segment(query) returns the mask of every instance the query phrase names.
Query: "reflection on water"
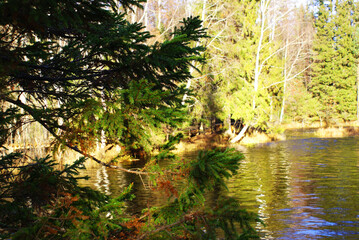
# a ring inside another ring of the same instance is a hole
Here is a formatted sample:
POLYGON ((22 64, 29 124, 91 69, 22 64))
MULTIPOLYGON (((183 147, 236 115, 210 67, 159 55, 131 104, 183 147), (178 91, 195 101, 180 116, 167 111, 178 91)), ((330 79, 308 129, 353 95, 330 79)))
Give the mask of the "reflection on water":
MULTIPOLYGON (((137 214, 141 213, 142 209, 147 208, 151 202, 151 206, 158 205, 165 200, 163 197, 154 195, 150 188, 144 184, 146 181, 146 176, 142 176, 134 175, 129 173, 114 169, 110 169, 103 167, 96 169, 89 169, 82 173, 90 177, 90 180, 84 180, 79 183, 83 186, 89 186, 106 194, 114 196, 119 196, 124 189, 133 183, 133 189, 132 193, 135 194, 135 199, 129 203, 128 202, 127 212, 131 214, 137 214)), ((140 168, 144 166, 144 162, 139 161, 137 162, 129 163, 125 163, 121 166, 129 169, 136 168, 140 168)))
POLYGON ((359 210, 358 198, 359 188, 359 170, 358 166, 359 160, 359 138, 325 139, 308 138, 302 139, 297 137, 291 140, 263 145, 247 149, 245 154, 247 158, 242 164, 240 174, 229 181, 230 194, 240 199, 243 203, 243 207, 259 213, 267 227, 259 227, 264 239, 359 239, 359 220, 358 216, 359 210))
MULTIPOLYGON (((241 164, 239 174, 228 181, 229 191, 217 191, 218 194, 227 194, 240 200, 244 208, 259 214, 266 226, 259 225, 257 226, 263 239, 359 239, 359 138, 325 139, 312 138, 308 135, 297 135, 288 140, 281 142, 259 145, 245 150, 246 159, 241 164)), ((129 183, 133 182, 136 199, 129 207, 129 212, 135 213, 146 207, 150 203, 159 203, 165 200, 153 195, 151 191, 144 186, 138 176, 109 169, 101 168, 87 172, 92 178, 89 184, 108 194, 118 195, 129 183)), ((134 163, 137 165, 127 166, 128 168, 140 167, 142 163, 134 163)))

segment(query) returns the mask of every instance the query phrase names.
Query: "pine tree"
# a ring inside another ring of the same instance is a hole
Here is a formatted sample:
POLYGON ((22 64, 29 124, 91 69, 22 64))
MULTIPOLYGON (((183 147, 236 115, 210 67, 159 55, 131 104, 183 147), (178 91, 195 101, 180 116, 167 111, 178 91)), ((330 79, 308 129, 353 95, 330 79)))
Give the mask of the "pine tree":
POLYGON ((332 2, 328 5, 320 1, 320 7, 317 18, 315 22, 316 34, 313 46, 313 60, 311 86, 311 90, 314 95, 321 103, 321 108, 320 115, 329 123, 332 119, 353 120, 355 115, 356 99, 356 65, 354 55, 354 37, 353 39, 354 28, 352 16, 353 10, 353 3, 350 1, 338 1, 335 6, 332 2))
POLYGON ((336 36, 336 49, 338 53, 338 59, 337 70, 336 70, 338 78, 336 100, 338 102, 337 109, 339 115, 344 121, 353 120, 355 119, 356 111, 356 82, 357 62, 356 49, 357 47, 354 40, 355 28, 353 16, 355 10, 354 1, 343 1, 338 3, 336 9, 336 27, 337 31, 336 36))

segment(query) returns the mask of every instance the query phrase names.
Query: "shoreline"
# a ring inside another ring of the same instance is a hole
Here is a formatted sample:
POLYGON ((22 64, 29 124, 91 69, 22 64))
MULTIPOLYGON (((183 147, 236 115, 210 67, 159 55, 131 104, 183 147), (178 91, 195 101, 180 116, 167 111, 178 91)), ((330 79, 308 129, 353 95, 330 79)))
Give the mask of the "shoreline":
POLYGON ((303 127, 298 127, 298 124, 296 125, 291 124, 290 126, 283 125, 284 130, 282 134, 277 133, 275 134, 271 133, 271 134, 256 132, 247 135, 238 143, 233 144, 229 143, 229 137, 219 133, 211 133, 213 134, 206 133, 200 134, 190 138, 183 139, 176 147, 175 153, 181 153, 185 151, 189 151, 190 152, 195 150, 208 148, 219 147, 248 147, 259 144, 286 140, 286 136, 285 132, 290 131, 297 131, 299 132, 312 131, 313 136, 319 138, 338 138, 355 136, 359 136, 359 127, 358 123, 352 124, 330 126, 332 127, 321 127, 318 125, 314 124, 303 127))
MULTIPOLYGON (((358 123, 354 124, 350 124, 333 126, 329 127, 320 127, 317 125, 308 125, 304 127, 298 127, 299 124, 282 125, 283 133, 269 133, 271 134, 257 132, 253 132, 247 135, 238 143, 231 144, 229 141, 229 137, 222 133, 202 133, 195 136, 182 139, 175 147, 174 153, 182 156, 189 155, 202 149, 233 147, 240 150, 245 148, 254 146, 258 144, 262 144, 280 141, 285 141, 287 136, 286 132, 300 133, 308 133, 310 137, 323 138, 341 138, 346 137, 359 136, 359 127, 358 123)), ((52 156, 60 165, 62 168, 65 164, 69 164, 82 156, 70 149, 64 151, 48 152, 56 155, 52 156)), ((101 153, 94 151, 94 156, 101 158, 106 162, 110 162, 114 158, 120 154, 121 150, 116 146, 106 146, 106 151, 101 153)), ((118 158, 113 164, 131 163, 139 160, 126 155, 118 158)), ((85 162, 86 169, 96 168, 100 165, 90 159, 85 162)), ((155 154, 154 150, 151 154, 155 154)))

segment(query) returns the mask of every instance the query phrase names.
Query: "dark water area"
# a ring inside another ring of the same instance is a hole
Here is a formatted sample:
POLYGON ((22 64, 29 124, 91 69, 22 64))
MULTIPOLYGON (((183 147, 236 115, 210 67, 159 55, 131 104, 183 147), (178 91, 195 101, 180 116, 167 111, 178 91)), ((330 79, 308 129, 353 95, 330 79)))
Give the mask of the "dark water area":
MULTIPOLYGON (((256 225, 262 239, 359 239, 359 137, 341 138, 313 138, 310 131, 289 133, 286 141, 258 145, 243 150, 246 158, 241 164, 239 173, 228 181, 229 191, 222 190, 215 194, 221 195, 227 195, 237 198, 247 210, 259 214, 266 225, 256 225)), ((128 206, 129 211, 133 213, 139 212, 150 204, 159 204, 166 199, 154 195, 150 189, 144 185, 139 177, 131 174, 102 168, 86 171, 91 177, 91 181, 87 184, 109 194, 116 195, 120 193, 124 187, 133 182, 134 186, 135 201, 128 206)), ((140 167, 142 163, 132 163, 124 166, 129 168, 140 167)))

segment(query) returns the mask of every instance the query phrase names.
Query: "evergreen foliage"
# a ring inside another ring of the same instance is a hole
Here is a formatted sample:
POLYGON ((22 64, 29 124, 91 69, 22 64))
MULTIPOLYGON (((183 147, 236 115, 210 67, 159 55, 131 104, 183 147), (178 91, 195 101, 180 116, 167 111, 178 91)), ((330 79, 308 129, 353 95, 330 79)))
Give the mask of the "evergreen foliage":
POLYGON ((339 1, 333 5, 333 3, 327 4, 321 1, 317 19, 315 22, 315 27, 317 31, 313 46, 313 59, 311 84, 310 90, 319 101, 321 103, 320 116, 330 123, 332 119, 341 119, 346 121, 355 119, 356 107, 356 69, 357 67, 354 37, 355 29, 354 21, 355 3, 351 1, 339 1))
POLYGON ((218 199, 213 203, 207 201, 205 196, 222 188, 227 188, 226 184, 224 180, 237 173, 240 161, 243 159, 243 155, 233 149, 215 149, 211 150, 200 151, 195 160, 186 161, 181 164, 178 161, 172 164, 172 170, 162 171, 161 176, 157 176, 155 186, 159 189, 167 189, 167 194, 170 196, 168 205, 149 209, 147 213, 149 222, 147 224, 152 223, 162 226, 161 230, 168 230, 166 231, 160 231, 151 225, 147 225, 149 231, 142 235, 154 239, 168 239, 168 237, 175 236, 182 232, 189 239, 215 239, 219 236, 223 236, 227 239, 255 239, 259 237, 250 223, 254 221, 261 222, 256 215, 252 214, 241 208, 238 200, 229 197, 225 197, 218 199), (174 185, 170 179, 174 177, 180 178, 181 185, 174 185))
POLYGON ((310 92, 308 92, 306 88, 300 85, 296 85, 295 88, 295 92, 291 92, 291 97, 288 101, 288 105, 287 109, 289 117, 295 121, 298 122, 305 124, 305 123, 309 123, 316 120, 321 120, 323 119, 318 118, 318 112, 321 106, 318 100, 319 99, 314 98, 310 92))
POLYGON ((213 37, 207 50, 208 60, 204 66, 203 73, 207 75, 203 81, 199 82, 195 89, 200 98, 193 110, 197 117, 212 118, 216 117, 225 123, 227 129, 230 129, 228 118, 244 124, 265 129, 270 119, 270 107, 274 108, 278 105, 282 92, 281 86, 268 87, 273 83, 278 81, 281 77, 281 70, 282 62, 278 54, 274 54, 279 48, 278 42, 272 41, 269 36, 267 24, 269 24, 270 19, 262 19, 265 23, 264 35, 261 49, 260 50, 259 62, 262 63, 259 67, 259 85, 255 87, 255 77, 256 55, 261 33, 261 19, 259 19, 259 7, 260 1, 241 1, 239 2, 227 1, 218 2, 214 1, 208 1, 207 15, 212 16, 203 24, 211 26, 208 31, 209 35, 213 37), (253 101, 254 97, 256 103, 253 107, 253 101))
POLYGON ((71 165, 65 166, 63 170, 59 170, 56 162, 48 157, 35 159, 25 166, 20 161, 23 156, 19 153, 13 153, 2 157, 0 161, 0 166, 1 172, 0 183, 2 187, 0 194, 0 226, 2 238, 23 239, 102 239, 107 237, 112 232, 124 229, 119 225, 127 221, 123 215, 124 206, 124 201, 133 198, 129 193, 131 186, 126 190, 124 190, 122 195, 116 198, 112 199, 101 193, 93 190, 87 187, 79 187, 78 180, 87 177, 79 177, 79 170, 84 169, 83 164, 86 158, 80 158, 71 165), (108 214, 111 214, 111 218, 108 218, 108 214))
POLYGON ((224 151, 212 150, 200 151, 198 157, 198 161, 194 162, 191 168, 190 177, 200 186, 204 188, 212 188, 215 186, 220 185, 225 186, 224 179, 227 179, 237 172, 239 166, 239 162, 244 156, 231 149, 225 149, 224 151))
POLYGON ((99 192, 78 185, 78 180, 85 177, 78 177, 79 170, 83 169, 85 158, 81 158, 62 170, 58 170, 57 164, 48 157, 34 160, 26 165, 19 162, 22 156, 18 153, 3 156, 0 161, 1 165, 0 219, 1 237, 16 239, 104 239, 108 238, 117 239, 166 239, 170 236, 177 236, 186 239, 213 239, 223 234, 227 239, 250 239, 259 238, 250 223, 254 221, 260 221, 255 214, 249 213, 240 207, 238 200, 225 197, 218 199, 213 203, 207 202, 205 195, 226 186, 224 179, 236 174, 242 155, 233 149, 214 149, 200 152, 197 159, 184 161, 167 154, 172 163, 169 168, 161 168, 157 163, 165 158, 166 153, 159 153, 162 157, 156 161, 150 161, 146 168, 156 170, 150 172, 154 191, 158 190, 169 196, 167 205, 152 207, 144 211, 144 215, 140 218, 126 215, 124 211, 127 202, 134 198, 130 193, 131 185, 124 189, 121 195, 115 198, 111 198, 99 192))
MULTIPOLYGON (((24 120, 38 122, 60 143, 87 156, 90 149, 104 134, 108 143, 116 143, 130 150, 148 150, 151 146, 149 130, 160 128, 163 123, 174 127, 185 119, 181 102, 186 91, 182 83, 191 77, 189 69, 193 62, 203 62, 202 52, 204 48, 193 43, 207 36, 198 17, 185 18, 166 41, 147 44, 152 37, 139 23, 130 23, 124 18, 132 6, 138 6, 141 1, 121 0, 122 14, 115 1, 109 0, 90 1, 82 0, 48 1, 0 0, 0 82, 0 99, 2 106, 0 113, 0 138, 2 147, 14 127, 14 121, 25 124, 24 120)), ((147 163, 143 170, 130 172, 148 176, 153 188, 168 195, 168 205, 150 208, 141 216, 127 216, 124 211, 127 201, 134 199, 130 193, 131 185, 124 189, 120 197, 111 198, 99 192, 78 185, 79 171, 84 168, 85 158, 81 158, 70 165, 62 167, 49 157, 34 158, 18 153, 2 154, 0 161, 0 229, 2 238, 29 239, 168 239, 168 235, 186 239, 215 239, 220 228, 227 239, 247 239, 257 237, 249 222, 259 219, 241 209, 235 199, 224 206, 219 200, 216 206, 207 206, 205 195, 216 187, 226 187, 224 179, 235 174, 243 155, 233 150, 217 150, 201 152, 198 159, 183 160, 170 152, 182 136, 169 137, 169 142, 160 147, 160 153, 147 163), (165 159, 171 160, 171 165, 165 168, 158 164, 165 159)))
MULTIPOLYGON (((192 47, 190 43, 206 36, 201 26, 201 21, 196 17, 184 19, 180 26, 174 29, 169 39, 162 43, 157 42, 152 45, 146 43, 153 37, 147 32, 143 31, 143 26, 138 23, 130 23, 125 20, 125 15, 108 10, 114 7, 111 1, 72 1, 59 2, 53 1, 0 1, 1 21, 1 100, 10 103, 23 110, 47 129, 59 140, 66 144, 75 146, 84 151, 96 142, 102 133, 106 134, 109 143, 116 143, 130 149, 149 148, 148 128, 158 128, 162 123, 175 125, 182 121, 181 97, 186 91, 180 84, 190 77, 189 66, 192 61, 204 61, 200 54, 205 49, 201 46, 192 47), (27 9, 19 13, 18 9, 27 9)), ((133 2, 122 1, 123 7, 133 2)))

